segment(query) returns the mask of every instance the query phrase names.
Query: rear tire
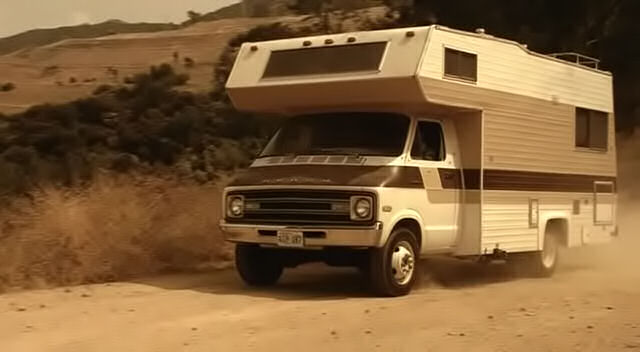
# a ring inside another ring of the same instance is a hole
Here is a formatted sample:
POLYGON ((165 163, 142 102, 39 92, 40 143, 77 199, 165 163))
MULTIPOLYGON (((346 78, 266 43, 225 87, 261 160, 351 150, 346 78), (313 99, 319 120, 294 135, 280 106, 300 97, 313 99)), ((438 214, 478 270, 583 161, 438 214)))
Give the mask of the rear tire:
POLYGON ((551 277, 554 273, 558 265, 560 245, 557 235, 551 231, 547 231, 545 235, 543 249, 542 251, 527 253, 519 253, 514 255, 514 262, 519 270, 525 275, 535 277, 551 277))
POLYGON ((394 297, 406 295, 410 292, 418 277, 418 263, 419 249, 416 239, 416 235, 410 230, 406 228, 398 228, 392 232, 385 246, 381 248, 375 248, 371 250, 369 268, 370 281, 374 290, 378 295, 394 297))
POLYGON ((283 272, 283 267, 282 262, 278 257, 275 251, 262 248, 255 245, 237 244, 235 250, 235 260, 237 272, 244 282, 250 286, 268 286, 276 284, 283 272))

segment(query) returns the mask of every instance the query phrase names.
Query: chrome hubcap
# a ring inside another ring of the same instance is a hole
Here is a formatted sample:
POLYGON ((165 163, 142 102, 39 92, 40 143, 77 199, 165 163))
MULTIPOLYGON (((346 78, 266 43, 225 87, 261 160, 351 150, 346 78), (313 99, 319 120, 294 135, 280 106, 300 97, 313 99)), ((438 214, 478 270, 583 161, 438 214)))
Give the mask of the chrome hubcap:
POLYGON ((400 285, 406 285, 411 279, 414 272, 415 262, 415 258, 413 250, 411 246, 408 242, 403 241, 398 243, 395 247, 391 257, 391 267, 393 276, 396 283, 400 285))

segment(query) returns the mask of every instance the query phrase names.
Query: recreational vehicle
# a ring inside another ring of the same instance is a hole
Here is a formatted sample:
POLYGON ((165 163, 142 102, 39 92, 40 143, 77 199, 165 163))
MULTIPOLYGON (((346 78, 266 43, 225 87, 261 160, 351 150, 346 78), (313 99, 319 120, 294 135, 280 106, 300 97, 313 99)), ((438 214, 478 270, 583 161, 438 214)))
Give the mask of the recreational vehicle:
POLYGON ((224 190, 221 227, 226 239, 236 244, 236 267, 242 279, 251 285, 275 284, 284 270, 312 260, 330 264, 359 266, 379 294, 389 296, 407 295, 416 279, 417 260, 428 255, 448 255, 459 258, 514 260, 524 264, 534 275, 549 276, 557 266, 560 249, 607 242, 616 236, 616 151, 611 73, 600 70, 597 61, 577 54, 545 55, 530 51, 526 45, 488 35, 482 30, 467 32, 436 26, 338 34, 243 44, 227 84, 228 93, 237 110, 289 116, 259 157, 224 190))

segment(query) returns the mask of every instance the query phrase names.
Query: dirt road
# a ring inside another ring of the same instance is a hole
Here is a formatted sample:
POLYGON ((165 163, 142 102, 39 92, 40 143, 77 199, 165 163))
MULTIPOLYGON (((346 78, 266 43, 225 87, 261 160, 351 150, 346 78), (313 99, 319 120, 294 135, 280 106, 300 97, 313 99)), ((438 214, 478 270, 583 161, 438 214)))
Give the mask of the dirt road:
MULTIPOLYGON (((171 276, 128 283, 102 284, 0 295, 0 351, 264 351, 629 351, 640 350, 640 272, 637 242, 628 237, 614 246, 570 253, 564 256, 563 268, 552 279, 527 279, 516 277, 503 265, 480 266, 451 260, 432 260, 426 263, 430 273, 425 275, 421 287, 408 297, 389 299, 370 297, 355 271, 311 266, 286 273, 282 284, 273 289, 251 290, 244 288, 232 271, 188 276, 171 276)), ((636 232, 629 225, 625 231, 628 235, 636 232)))

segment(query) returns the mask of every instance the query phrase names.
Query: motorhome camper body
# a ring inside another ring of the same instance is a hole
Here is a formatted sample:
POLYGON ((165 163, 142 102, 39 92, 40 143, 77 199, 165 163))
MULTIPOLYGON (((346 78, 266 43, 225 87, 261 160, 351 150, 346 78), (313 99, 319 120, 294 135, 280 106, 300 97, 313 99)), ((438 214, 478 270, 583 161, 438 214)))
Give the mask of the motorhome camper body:
POLYGON ((414 279, 414 261, 420 256, 436 253, 458 256, 493 256, 525 258, 541 274, 550 274, 555 266, 558 246, 572 247, 606 242, 616 235, 616 169, 612 75, 596 68, 532 52, 523 45, 486 34, 465 32, 437 26, 329 35, 243 44, 226 87, 237 109, 259 113, 276 113, 292 116, 262 155, 224 191, 225 216, 220 225, 228 240, 237 243, 238 269, 245 281, 255 284, 274 283, 284 267, 305 256, 330 257, 331 253, 353 250, 343 257, 359 258, 378 291, 392 296, 407 293, 414 279))

